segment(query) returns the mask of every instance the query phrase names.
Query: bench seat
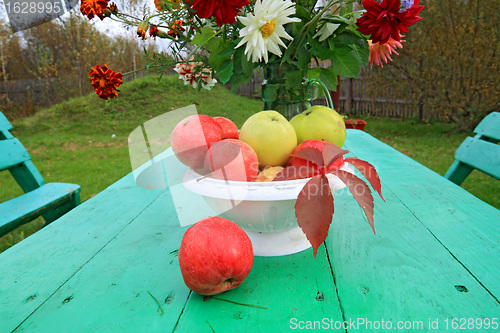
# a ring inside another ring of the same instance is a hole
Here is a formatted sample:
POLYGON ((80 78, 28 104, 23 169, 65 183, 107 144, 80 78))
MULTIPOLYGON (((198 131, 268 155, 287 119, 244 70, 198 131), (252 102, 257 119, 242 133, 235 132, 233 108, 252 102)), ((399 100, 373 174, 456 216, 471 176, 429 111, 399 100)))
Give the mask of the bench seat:
POLYGON ((55 208, 59 211, 68 211, 74 207, 74 196, 79 194, 80 185, 65 183, 48 183, 34 190, 0 204, 0 234, 5 234, 34 219, 45 214, 52 213, 55 208))

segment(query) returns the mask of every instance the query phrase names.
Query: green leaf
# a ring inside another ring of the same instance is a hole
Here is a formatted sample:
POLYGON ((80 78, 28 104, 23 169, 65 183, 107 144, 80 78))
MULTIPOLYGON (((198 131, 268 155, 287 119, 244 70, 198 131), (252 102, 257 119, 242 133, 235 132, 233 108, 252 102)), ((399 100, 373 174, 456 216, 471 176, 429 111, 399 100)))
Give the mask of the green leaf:
POLYGON ((326 41, 320 42, 316 39, 315 38, 311 38, 310 37, 309 42, 311 49, 311 53, 315 56, 323 60, 325 60, 330 59, 330 58, 332 54, 330 47, 330 46, 326 41))
POLYGON ((228 82, 233 74, 233 63, 231 59, 229 59, 222 64, 224 64, 218 72, 216 72, 220 82, 224 84, 228 82))
POLYGON ((302 20, 300 21, 307 22, 311 20, 311 14, 307 9, 302 6, 297 4, 295 7, 295 12, 296 10, 295 16, 301 19, 302 20))
POLYGON ((354 44, 361 47, 366 45, 365 44, 367 43, 366 39, 365 39, 353 32, 349 30, 345 30, 341 33, 337 34, 337 35, 333 40, 333 42, 338 43, 340 42, 346 44, 351 45, 349 44, 354 44))
POLYGON ((351 3, 347 4, 343 3, 340 10, 339 14, 340 16, 344 16, 344 15, 352 13, 353 9, 353 4, 351 3))
POLYGON ((220 55, 218 56, 224 57, 229 56, 235 53, 236 51, 235 46, 237 45, 229 41, 225 43, 224 42, 223 48, 218 54, 220 55))
POLYGON ((352 48, 351 54, 358 59, 358 60, 362 67, 364 67, 368 65, 369 59, 369 50, 368 46, 366 47, 360 47, 354 44, 349 46, 352 48))
POLYGON ((295 65, 299 68, 307 68, 309 64, 311 61, 311 56, 304 46, 301 46, 298 50, 296 54, 297 58, 297 62, 294 62, 295 65))
POLYGON ((212 38, 206 43, 205 48, 206 49, 209 51, 213 51, 218 49, 223 41, 224 40, 220 37, 215 37, 213 38, 212 38))
POLYGON ((242 67, 243 73, 245 73, 248 77, 248 79, 253 78, 253 72, 256 66, 256 63, 253 63, 251 60, 249 61, 244 53, 243 47, 241 50, 241 54, 242 54, 240 62, 242 67))
POLYGON ((320 68, 311 68, 313 69, 309 69, 307 73, 307 78, 310 79, 316 78, 319 79, 320 77, 320 68))
POLYGON ((285 76, 286 82, 286 87, 289 88, 295 87, 299 85, 302 82, 303 78, 303 72, 300 70, 296 70, 294 71, 290 71, 286 72, 285 76))
POLYGON ((212 28, 206 27, 205 27, 201 29, 201 31, 196 34, 191 42, 191 44, 198 45, 205 45, 215 34, 215 33, 212 28))
POLYGON ((314 38, 315 38, 319 37, 319 41, 322 42, 329 37, 340 27, 340 23, 330 23, 326 22, 322 27, 313 37, 314 38))
POLYGON ((357 78, 361 68, 360 66, 360 62, 352 53, 352 48, 347 46, 343 47, 339 47, 335 48, 332 57, 332 66, 334 71, 339 75, 346 78, 357 78))
POLYGON ((326 85, 329 90, 335 91, 337 90, 338 82, 338 77, 333 68, 329 67, 327 68, 320 68, 320 80, 326 85))
POLYGON ((278 85, 263 85, 262 90, 263 88, 262 92, 263 98, 267 104, 271 104, 277 99, 278 93, 278 85))

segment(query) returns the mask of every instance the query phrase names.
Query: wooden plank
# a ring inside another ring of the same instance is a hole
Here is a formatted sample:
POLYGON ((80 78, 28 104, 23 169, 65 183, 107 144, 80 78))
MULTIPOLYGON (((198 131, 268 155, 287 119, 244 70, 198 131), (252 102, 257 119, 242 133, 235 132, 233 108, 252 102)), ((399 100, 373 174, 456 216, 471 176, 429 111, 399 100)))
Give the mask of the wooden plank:
POLYGON ((478 125, 474 130, 474 132, 482 136, 495 139, 497 142, 500 141, 500 112, 492 112, 485 117, 478 125))
MULTIPOLYGON (((432 331, 429 327, 429 320, 440 319, 440 332, 456 332, 450 326, 445 330, 445 318, 497 318, 500 310, 500 304, 469 271, 449 251, 423 223, 426 222, 419 219, 399 201, 398 195, 385 187, 385 203, 376 199, 375 220, 376 235, 374 235, 360 208, 349 194, 336 196, 336 211, 327 244, 342 308, 345 316, 355 322, 366 321, 355 331, 366 332, 382 332, 394 330, 400 332, 432 331), (376 326, 383 320, 391 323, 391 328, 376 326), (396 330, 399 322, 414 326, 396 330), (461 292, 463 286, 468 292, 461 292)), ((383 186, 387 181, 387 177, 382 177, 383 186)))
POLYGON ((457 150, 455 154, 455 159, 464 163, 489 175, 498 179, 500 179, 500 145, 476 138, 467 137, 457 150))
MULTIPOLYGON (((138 206, 146 208, 120 230, 87 262, 57 288, 47 299, 19 328, 19 331, 86 332, 103 330, 118 332, 172 332, 190 292, 183 282, 178 263, 177 254, 182 236, 186 229, 179 226, 169 191, 142 190, 143 193, 161 193, 150 205, 138 196, 133 196, 138 206), (161 311, 154 298, 161 304, 161 311)), ((121 192, 111 191, 125 201, 130 193, 119 196, 121 192)))
POLYGON ((16 181, 25 193, 33 190, 41 186, 45 183, 44 179, 31 160, 28 160, 21 164, 10 168, 9 170, 11 174, 16 181))
MULTIPOLYGON (((177 332, 211 332, 207 322, 217 332, 282 332, 297 329, 299 325, 305 326, 307 321, 316 322, 319 326, 325 318, 339 322, 343 321, 342 315, 327 255, 324 248, 320 248, 315 259, 311 249, 292 255, 277 257, 256 257, 252 271, 243 284, 239 287, 218 297, 245 304, 265 306, 267 309, 242 306, 212 299, 204 302, 202 297, 193 293, 188 301, 176 328, 177 332)), ((344 332, 343 329, 336 332, 344 332)))
MULTIPOLYGON (((0 277, 0 313, 0 327, 5 331, 10 331, 15 328, 44 302, 83 266, 90 260, 112 239, 162 193, 157 190, 145 190, 137 187, 114 189, 102 192, 87 201, 85 205, 80 205, 53 223, 0 254, 0 266, 2 270, 0 277)), ((134 178, 130 173, 126 178, 134 178)))
POLYGON ((500 232, 500 211, 480 200, 438 174, 429 170, 415 161, 375 139, 365 132, 348 130, 346 146, 355 156, 357 151, 362 152, 362 158, 374 164, 381 178, 383 190, 392 192, 446 249, 447 248, 460 263, 498 299, 500 299, 500 267, 494 261, 500 258, 499 236, 500 232))
POLYGON ((462 184, 463 182, 470 174, 474 169, 471 167, 467 165, 455 160, 445 174, 444 177, 449 180, 458 185, 462 184))
POLYGON ((57 183, 50 183, 23 195, 2 203, 0 203, 0 235, 4 235, 24 224, 62 205, 68 201, 72 201, 73 193, 80 190, 80 186, 75 184, 57 183))
POLYGON ((0 151, 2 152, 0 155, 0 171, 7 169, 11 167, 22 163, 26 161, 30 160, 30 156, 19 140, 14 138, 15 139, 0 140, 0 151))
POLYGON ((10 123, 3 113, 0 110, 0 131, 9 131, 13 129, 12 125, 10 123))

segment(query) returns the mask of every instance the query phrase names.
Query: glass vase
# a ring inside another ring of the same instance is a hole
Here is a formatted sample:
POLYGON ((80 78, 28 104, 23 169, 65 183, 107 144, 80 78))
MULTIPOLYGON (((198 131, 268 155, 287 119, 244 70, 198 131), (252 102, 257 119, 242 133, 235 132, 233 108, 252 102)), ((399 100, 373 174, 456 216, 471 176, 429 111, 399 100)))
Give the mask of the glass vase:
POLYGON ((296 68, 290 66, 277 64, 268 64, 264 69, 264 80, 262 84, 262 95, 265 110, 273 110, 277 111, 281 114, 288 120, 292 119, 296 115, 310 108, 312 100, 314 96, 314 85, 319 86, 326 98, 328 107, 333 108, 333 103, 332 103, 329 91, 325 85, 318 79, 308 79, 304 78, 297 86, 287 86, 286 73, 292 70, 296 70, 296 68))

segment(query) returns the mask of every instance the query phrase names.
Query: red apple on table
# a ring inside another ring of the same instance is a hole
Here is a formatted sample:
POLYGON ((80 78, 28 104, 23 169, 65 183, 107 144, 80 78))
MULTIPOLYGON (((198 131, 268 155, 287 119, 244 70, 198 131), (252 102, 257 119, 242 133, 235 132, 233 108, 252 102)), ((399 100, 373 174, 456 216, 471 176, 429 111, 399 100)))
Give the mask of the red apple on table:
POLYGON ((234 139, 225 139, 211 145, 205 156, 204 166, 206 170, 211 171, 214 178, 226 180, 239 181, 253 181, 257 176, 259 172, 258 156, 251 146, 242 141, 234 139))
MULTIPOLYGON (((304 148, 310 147, 318 149, 322 152, 324 147, 327 145, 333 145, 333 144, 325 141, 317 140, 306 140, 298 145, 295 149, 292 155, 304 148)), ((290 165, 295 166, 302 166, 315 167, 310 162, 300 157, 292 156, 289 162, 290 165)), ((326 170, 328 171, 335 170, 341 168, 344 162, 342 155, 326 170)))
POLYGON ((203 170, 205 154, 212 143, 222 140, 222 130, 220 125, 210 117, 205 115, 192 115, 184 119, 177 124, 171 134, 170 141, 172 149, 178 159, 184 164, 195 170, 203 170))
POLYGON ((214 295, 238 287, 246 278, 252 269, 254 257, 252 243, 244 231, 232 221, 221 217, 209 217, 201 220, 187 230, 183 237, 178 254, 181 272, 185 283, 188 288, 201 295, 214 295))
POLYGON ((237 139, 239 138, 239 134, 238 129, 235 123, 229 119, 224 117, 213 117, 213 119, 217 122, 218 122, 221 127, 222 131, 222 139, 237 139))

